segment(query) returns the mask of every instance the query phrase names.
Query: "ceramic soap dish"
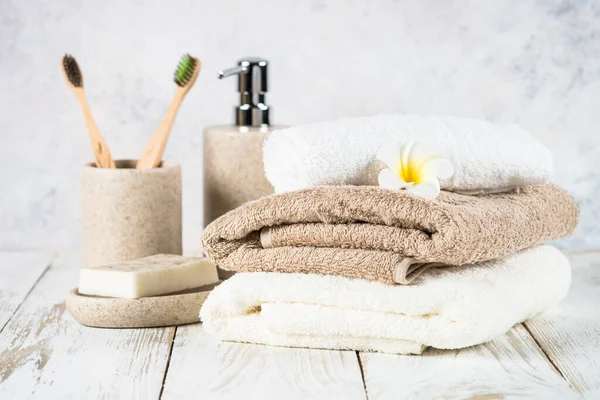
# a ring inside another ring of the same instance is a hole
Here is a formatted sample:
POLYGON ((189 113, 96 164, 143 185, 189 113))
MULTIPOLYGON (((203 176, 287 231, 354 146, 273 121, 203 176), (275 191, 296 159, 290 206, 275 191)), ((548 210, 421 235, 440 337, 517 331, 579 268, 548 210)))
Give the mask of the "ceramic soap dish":
POLYGON ((65 299, 66 307, 76 321, 85 326, 107 328, 132 328, 157 327, 179 325, 199 322, 199 313, 202 305, 212 289, 221 282, 166 295, 132 299, 92 296, 80 294, 77 288, 71 290, 65 299))

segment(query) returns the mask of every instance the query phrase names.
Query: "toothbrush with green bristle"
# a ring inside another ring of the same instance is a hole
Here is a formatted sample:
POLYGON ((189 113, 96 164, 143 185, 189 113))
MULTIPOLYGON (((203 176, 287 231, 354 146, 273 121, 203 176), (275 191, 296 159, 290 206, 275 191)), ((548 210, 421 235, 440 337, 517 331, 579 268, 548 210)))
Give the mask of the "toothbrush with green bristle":
POLYGON ((174 75, 174 80, 177 85, 175 93, 171 104, 159 126, 148 143, 136 166, 137 169, 154 168, 160 166, 165 148, 176 116, 185 96, 195 82, 200 70, 201 64, 198 59, 186 54, 181 59, 174 75))

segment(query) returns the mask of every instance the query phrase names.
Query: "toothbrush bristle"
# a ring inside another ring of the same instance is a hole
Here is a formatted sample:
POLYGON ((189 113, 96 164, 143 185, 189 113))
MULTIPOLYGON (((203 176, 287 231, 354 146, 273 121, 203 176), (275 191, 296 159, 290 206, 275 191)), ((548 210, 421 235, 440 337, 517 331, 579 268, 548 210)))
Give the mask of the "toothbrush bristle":
POLYGON ((182 55, 182 57, 175 72, 174 77, 174 81, 178 86, 183 87, 187 85, 193 77, 197 62, 197 60, 192 57, 188 54, 182 55))
POLYGON ((73 86, 78 87, 83 87, 83 81, 81 71, 75 58, 69 54, 66 54, 63 58, 63 68, 68 79, 73 86))

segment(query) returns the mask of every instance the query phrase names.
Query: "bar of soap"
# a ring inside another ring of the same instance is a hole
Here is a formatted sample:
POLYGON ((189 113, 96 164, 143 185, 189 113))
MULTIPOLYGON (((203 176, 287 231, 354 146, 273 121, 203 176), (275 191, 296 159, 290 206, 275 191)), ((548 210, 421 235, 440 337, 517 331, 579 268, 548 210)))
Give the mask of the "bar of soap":
POLYGON ((212 284, 218 282, 216 265, 205 258, 189 257, 174 255, 161 254, 112 265, 81 269, 78 292, 82 294, 107 297, 130 298, 137 298, 161 295, 212 284))

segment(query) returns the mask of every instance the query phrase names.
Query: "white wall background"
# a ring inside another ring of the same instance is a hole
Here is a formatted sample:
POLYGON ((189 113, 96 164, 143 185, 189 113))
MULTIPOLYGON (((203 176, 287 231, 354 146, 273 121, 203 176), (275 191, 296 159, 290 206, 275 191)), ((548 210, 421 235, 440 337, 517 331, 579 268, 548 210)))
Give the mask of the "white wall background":
POLYGON ((80 166, 92 158, 82 116, 72 94, 67 90, 59 71, 59 61, 66 51, 76 56, 83 70, 89 102, 116 158, 136 158, 159 122, 173 93, 172 73, 182 53, 189 52, 201 58, 204 66, 198 81, 182 107, 165 158, 183 164, 184 182, 184 245, 197 249, 202 225, 202 127, 229 122, 237 98, 234 81, 217 81, 215 72, 245 55, 259 55, 271 60, 271 93, 268 97, 277 123, 297 124, 343 117, 398 112, 484 117, 492 120, 515 122, 528 129, 554 152, 556 164, 555 180, 574 194, 582 209, 581 225, 573 238, 559 242, 563 248, 577 249, 600 248, 600 133, 600 8, 595 0, 567 1, 474 1, 274 0, 265 1, 201 0, 173 1, 66 0, 42 1, 0 0, 0 249, 77 249, 79 245, 78 179, 80 166))

